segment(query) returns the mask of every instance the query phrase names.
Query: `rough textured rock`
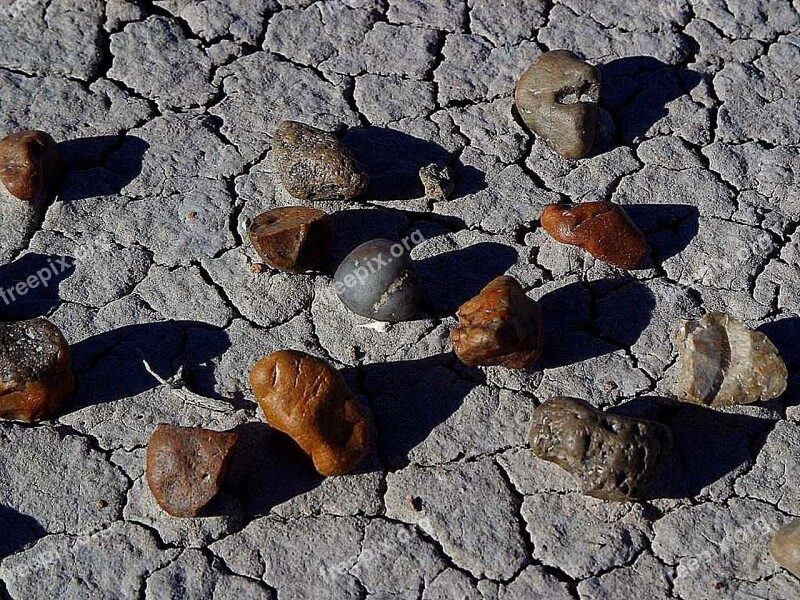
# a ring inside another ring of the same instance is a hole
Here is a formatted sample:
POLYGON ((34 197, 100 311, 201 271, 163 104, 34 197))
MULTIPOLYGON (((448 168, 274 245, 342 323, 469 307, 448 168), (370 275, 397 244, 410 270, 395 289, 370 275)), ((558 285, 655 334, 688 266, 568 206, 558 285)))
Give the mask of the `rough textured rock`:
POLYGON ((419 174, 425 190, 425 196, 437 201, 443 201, 448 199, 455 189, 452 172, 448 166, 430 164, 420 169, 419 174))
POLYGON ((36 201, 53 192, 60 175, 61 167, 59 153, 54 139, 47 133, 40 131, 24 131, 10 134, 0 141, 0 181, 13 196, 23 201, 36 201))
POLYGON ((724 313, 710 313, 697 320, 687 321, 681 324, 675 337, 682 362, 678 383, 677 394, 681 400, 716 407, 749 403, 771 399, 781 395, 787 387, 787 369, 776 348, 763 333, 751 330, 740 321, 724 313))
POLYGON ((410 257, 408 246, 402 243, 384 239, 375 239, 360 245, 347 255, 338 267, 334 276, 334 283, 337 295, 346 306, 356 314, 381 321, 397 322, 412 319, 417 313, 420 296, 420 288, 414 262, 410 257))
POLYGON ((157 426, 148 442, 146 475, 149 488, 159 505, 168 513, 177 517, 196 517, 219 491, 224 479, 228 463, 238 439, 235 433, 217 432, 201 428, 185 428, 162 423, 157 426))
POLYGON ((273 135, 274 160, 276 172, 287 192, 297 198, 304 200, 313 200, 352 199, 362 194, 367 188, 368 178, 349 151, 335 136, 302 123, 291 121, 283 121, 278 126, 273 135))
POLYGON ((311 457, 318 472, 325 476, 343 475, 353 470, 368 453, 370 445, 370 423, 364 409, 358 403, 341 375, 322 360, 301 352, 284 350, 266 356, 255 364, 250 373, 251 386, 268 422, 273 427, 287 434, 311 457))
POLYGON ((647 249, 646 238, 629 217, 623 208, 606 201, 600 201, 573 205, 550 204, 541 213, 541 225, 557 242, 579 246, 600 260, 625 269, 632 269, 640 267, 647 249))
POLYGON ((300 272, 312 269, 322 260, 324 254, 327 250, 331 234, 329 221, 323 211, 317 209, 302 207, 285 207, 272 210, 257 216, 248 227, 248 236, 255 249, 263 260, 274 268, 291 272, 300 272))
POLYGON ((782 566, 791 572, 795 576, 800 577, 800 520, 796 520, 777 531, 770 542, 770 552, 774 559, 782 566))
POLYGON ((543 54, 536 59, 521 76, 515 88, 515 103, 520 115, 527 126, 547 143, 553 150, 566 159, 578 159, 589 153, 594 143, 597 129, 597 113, 601 87, 599 71, 568 50, 554 50, 543 54))
POLYGON ((450 333, 456 355, 467 365, 496 365, 518 369, 537 359, 541 353, 543 345, 541 308, 538 303, 526 296, 518 281, 507 275, 495 279, 483 288, 479 294, 461 306, 456 313, 460 323, 450 333))
POLYGON ((530 434, 531 448, 538 457, 555 463, 579 479, 584 493, 604 500, 625 501, 643 497, 670 451, 672 437, 668 428, 656 422, 634 419, 599 411, 583 400, 565 397, 555 397, 546 401, 534 412, 530 434))
POLYGON ((63 402, 73 394, 74 382, 69 345, 62 333, 54 324, 43 318, 0 324, 0 418, 31 422, 52 417, 60 408, 63 402))

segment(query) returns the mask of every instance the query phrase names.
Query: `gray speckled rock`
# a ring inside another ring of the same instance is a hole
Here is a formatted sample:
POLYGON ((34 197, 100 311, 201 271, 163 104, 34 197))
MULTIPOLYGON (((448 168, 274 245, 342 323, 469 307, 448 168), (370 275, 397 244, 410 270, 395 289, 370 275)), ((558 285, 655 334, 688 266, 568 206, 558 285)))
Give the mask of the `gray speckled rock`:
POLYGON ((337 269, 334 278, 337 295, 348 308, 357 314, 382 321, 403 321, 413 318, 416 313, 420 295, 415 267, 407 248, 401 243, 383 239, 376 239, 360 245, 345 258, 337 269))
POLYGON ((585 494, 606 500, 625 501, 642 497, 655 477, 671 446, 671 434, 665 426, 655 422, 629 418, 599 411, 583 400, 565 397, 554 397, 542 404, 534 413, 530 434, 531 448, 538 457, 556 463, 579 479, 585 494))

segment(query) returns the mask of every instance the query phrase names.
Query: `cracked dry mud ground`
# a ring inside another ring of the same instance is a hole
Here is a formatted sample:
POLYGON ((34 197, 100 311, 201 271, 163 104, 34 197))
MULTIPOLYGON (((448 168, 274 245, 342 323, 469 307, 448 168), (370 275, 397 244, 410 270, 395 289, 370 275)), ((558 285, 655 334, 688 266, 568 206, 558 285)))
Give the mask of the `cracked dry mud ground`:
POLYGON ((5 320, 48 314, 72 342, 80 388, 59 419, 33 426, 0 424, 0 597, 6 598, 541 598, 797 598, 800 584, 769 558, 766 542, 774 529, 800 514, 800 411, 798 407, 800 312, 800 124, 800 20, 797 0, 557 0, 263 0, 5 0, 0 8, 0 133, 35 126, 57 138, 71 170, 60 194, 39 221, 23 223, 14 202, 0 202, 0 285, 5 288, 65 254, 77 263, 49 284, 0 309, 5 320), (269 208, 292 204, 270 173, 270 133, 284 117, 339 131, 373 176, 373 189, 363 202, 323 202, 338 232, 326 272, 357 244, 373 237, 401 237, 419 229, 427 240, 413 251, 427 284, 429 317, 376 332, 337 302, 329 277, 249 272, 257 257, 242 236, 244 221, 269 208), (573 395, 670 424, 676 439, 676 454, 647 503, 616 505, 583 497, 567 474, 533 457, 524 440, 532 408, 551 394, 573 395), (319 480, 296 448, 262 424, 246 382, 247 370, 258 357, 285 347, 330 358, 372 408, 378 432, 377 449, 354 476, 319 480), (669 405, 677 359, 671 336, 679 318, 725 310, 768 333, 791 368, 790 388, 778 401, 720 411, 669 405), (605 85, 599 144, 591 157, 569 164, 524 132, 510 109, 517 76, 541 51, 569 47, 601 66, 605 85), (157 421, 240 431, 243 439, 227 488, 205 519, 172 520, 157 509, 143 480, 144 444, 157 421), (527 372, 467 369, 454 360, 447 336, 455 307, 501 273, 512 274, 544 308, 548 343, 543 359, 527 372), (647 270, 623 273, 549 240, 536 221, 544 204, 564 199, 619 201, 647 234, 653 260, 647 270), (184 364, 192 389, 210 397, 232 396, 237 411, 227 416, 197 409, 159 387, 141 366, 143 356, 166 378, 184 364), (415 170, 433 161, 449 162, 460 178, 454 199, 438 203, 419 198, 415 170))

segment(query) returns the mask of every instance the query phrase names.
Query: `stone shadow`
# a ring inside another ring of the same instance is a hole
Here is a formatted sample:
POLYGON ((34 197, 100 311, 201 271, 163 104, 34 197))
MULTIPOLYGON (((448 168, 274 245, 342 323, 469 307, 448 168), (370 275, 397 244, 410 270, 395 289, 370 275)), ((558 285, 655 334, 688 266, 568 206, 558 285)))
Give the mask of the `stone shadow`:
POLYGON ((85 407, 132 397, 154 388, 160 385, 144 367, 144 360, 164 379, 170 379, 181 365, 186 365, 185 372, 202 373, 211 368, 207 363, 230 347, 228 336, 224 330, 202 322, 192 321, 166 321, 125 326, 86 339, 71 346, 76 377, 76 391, 74 397, 66 403, 64 412, 68 413, 85 407), (184 347, 187 331, 192 328, 201 328, 208 332, 206 343, 201 346, 195 346, 188 352, 184 347))
POLYGON ((609 412, 657 421, 669 427, 673 435, 673 445, 671 453, 661 469, 648 494, 648 498, 689 498, 697 496, 703 489, 752 461, 764 444, 768 433, 774 424, 774 420, 731 413, 727 413, 693 404, 662 397, 642 397, 613 408, 609 412))
POLYGON ((23 514, 12 508, 0 504, 0 558, 14 553, 31 544, 46 534, 46 530, 32 517, 23 514))
POLYGON ((623 144, 630 145, 643 137, 655 123, 670 113, 667 104, 687 94, 704 79, 701 73, 684 68, 677 68, 650 56, 634 56, 614 60, 598 66, 602 77, 602 88, 600 106, 614 114, 617 128, 617 136, 623 144))
POLYGON ((424 188, 418 173, 421 167, 434 163, 450 166, 456 177, 456 196, 471 194, 486 188, 485 175, 473 167, 464 165, 448 151, 440 145, 390 128, 370 126, 361 128, 352 128, 347 131, 343 140, 370 177, 370 184, 365 199, 370 200, 406 200, 425 197, 424 188))
POLYGON ((59 149, 67 169, 58 198, 66 202, 78 201, 86 198, 113 195, 117 194, 141 173, 144 156, 149 147, 148 143, 136 136, 127 135, 122 138, 120 146, 120 136, 102 136, 82 138, 60 142, 59 149))
POLYGON ((690 205, 672 204, 637 204, 624 206, 625 210, 635 224, 645 233, 651 252, 643 267, 647 268, 654 265, 660 265, 666 260, 682 252, 697 234, 699 230, 699 212, 697 208, 690 205))
POLYGON ((800 337, 800 317, 787 317, 759 326, 758 330, 766 335, 775 346, 786 364, 789 375, 787 390, 783 395, 771 401, 759 403, 760 406, 773 407, 782 406, 786 408, 800 405, 800 345, 798 341, 800 337))
POLYGON ((527 367, 530 372, 566 366, 616 351, 620 346, 628 347, 635 343, 650 321, 655 305, 655 298, 645 286, 634 279, 619 277, 586 282, 575 282, 547 293, 539 299, 543 315, 544 350, 541 358, 527 367), (613 343, 608 341, 596 330, 594 323, 605 315, 597 314, 597 299, 624 286, 628 287, 626 306, 605 308, 615 310, 620 317, 614 319, 613 343))
POLYGON ((11 264, 0 266, 0 320, 23 320, 46 315, 59 304, 59 285, 74 273, 75 266, 73 257, 30 253, 21 257, 11 264))

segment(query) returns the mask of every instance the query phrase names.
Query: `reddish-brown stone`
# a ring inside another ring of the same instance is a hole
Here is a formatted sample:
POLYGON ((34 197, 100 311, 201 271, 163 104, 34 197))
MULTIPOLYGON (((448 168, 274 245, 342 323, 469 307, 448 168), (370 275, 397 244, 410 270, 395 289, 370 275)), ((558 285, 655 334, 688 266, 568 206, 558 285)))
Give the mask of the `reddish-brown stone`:
POLYGON ((462 362, 471 366, 490 366, 497 365, 509 368, 522 368, 540 356, 542 349, 542 318, 539 304, 527 296, 517 281, 508 275, 493 280, 476 296, 462 305, 457 312, 460 324, 450 333, 455 353, 462 362))
POLYGON ((284 350, 270 354, 258 361, 251 370, 250 381, 255 395, 269 424, 276 429, 289 435, 311 458, 317 471, 324 476, 342 475, 353 470, 369 452, 370 428, 368 415, 357 401, 340 374, 322 360, 301 352, 284 350))
POLYGON ((581 247, 597 259, 624 269, 633 269, 641 265, 647 249, 646 237, 630 219, 625 211, 619 206, 607 201, 600 201, 573 205, 550 204, 545 208, 541 216, 542 227, 558 242, 581 247))
POLYGON ((60 330, 46 319, 38 318, 28 321, 0 323, 0 419, 19 420, 29 422, 51 418, 73 391, 74 385, 69 346, 60 330))
POLYGON ((330 226, 326 214, 318 209, 303 207, 284 207, 271 210, 256 217, 248 228, 248 235, 254 247, 264 262, 277 269, 290 272, 302 272, 315 268, 324 255, 330 239, 330 226))
POLYGON ((224 480, 227 467, 238 439, 238 434, 231 432, 218 432, 200 428, 188 428, 165 424, 158 424, 147 445, 146 476, 148 485, 157 503, 169 514, 176 517, 195 517, 217 495, 224 480))
POLYGON ((33 201, 50 190, 59 176, 60 162, 57 145, 51 136, 44 132, 35 130, 15 133, 9 135, 0 141, 0 180, 10 193, 22 201, 33 201))

